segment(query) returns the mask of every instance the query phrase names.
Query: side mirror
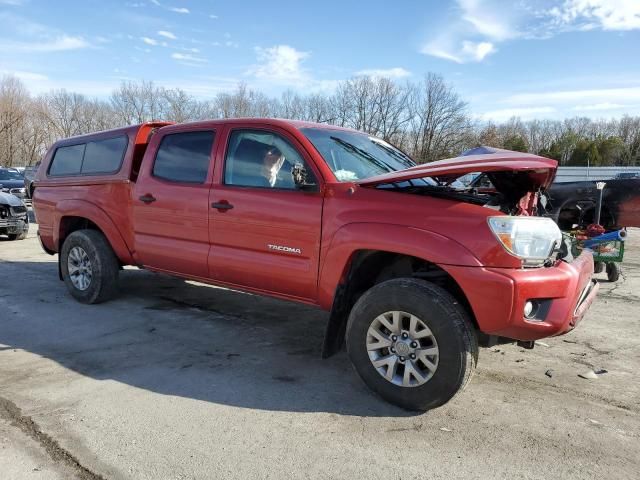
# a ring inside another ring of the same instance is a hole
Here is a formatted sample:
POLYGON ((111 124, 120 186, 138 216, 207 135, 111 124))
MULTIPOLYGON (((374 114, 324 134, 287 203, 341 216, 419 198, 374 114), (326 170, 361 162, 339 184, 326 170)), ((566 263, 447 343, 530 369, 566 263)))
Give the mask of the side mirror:
POLYGON ((292 168, 291 173, 293 181, 297 188, 301 190, 310 191, 317 189, 317 185, 312 177, 310 178, 305 166, 297 162, 292 168))

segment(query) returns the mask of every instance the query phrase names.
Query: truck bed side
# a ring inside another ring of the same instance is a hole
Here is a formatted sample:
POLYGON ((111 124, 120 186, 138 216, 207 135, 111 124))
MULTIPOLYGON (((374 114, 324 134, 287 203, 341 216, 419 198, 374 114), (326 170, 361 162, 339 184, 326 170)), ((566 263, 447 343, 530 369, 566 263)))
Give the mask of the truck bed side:
POLYGON ((36 175, 34 198, 34 206, 39 224, 39 235, 45 249, 51 252, 58 252, 66 235, 78 227, 94 226, 102 231, 107 237, 120 261, 125 264, 133 264, 133 232, 131 226, 131 185, 136 179, 150 135, 158 128, 169 123, 147 123, 139 125, 61 140, 52 146, 46 155, 36 175), (117 172, 110 174, 86 174, 53 176, 48 173, 57 148, 83 144, 123 135, 127 137, 128 143, 121 165, 117 172))

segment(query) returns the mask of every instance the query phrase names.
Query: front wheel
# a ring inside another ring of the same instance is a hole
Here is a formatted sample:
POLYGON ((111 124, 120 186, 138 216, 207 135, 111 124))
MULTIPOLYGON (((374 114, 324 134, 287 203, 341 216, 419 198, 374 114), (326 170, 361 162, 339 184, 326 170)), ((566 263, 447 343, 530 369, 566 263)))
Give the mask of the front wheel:
POLYGON ((68 290, 73 297, 80 302, 88 304, 101 303, 114 297, 117 292, 117 286, 119 267, 118 261, 108 242, 102 233, 94 230, 78 230, 70 234, 65 240, 60 253, 61 271, 63 279, 68 290))
POLYGON ((23 240, 27 238, 27 232, 26 231, 18 234, 8 234, 8 239, 11 241, 19 240, 23 240))
POLYGON ((11 241, 19 240, 23 240, 27 238, 28 233, 29 229, 29 224, 28 219, 26 219, 22 227, 22 231, 19 233, 8 234, 8 239, 11 241))
POLYGON ((386 281, 370 288, 355 304, 349 317, 346 335, 346 343, 349 356, 358 374, 368 386, 386 400, 405 409, 423 411, 443 405, 463 389, 471 377, 477 362, 478 349, 476 336, 466 311, 452 295, 436 285, 422 280, 403 278, 386 281))

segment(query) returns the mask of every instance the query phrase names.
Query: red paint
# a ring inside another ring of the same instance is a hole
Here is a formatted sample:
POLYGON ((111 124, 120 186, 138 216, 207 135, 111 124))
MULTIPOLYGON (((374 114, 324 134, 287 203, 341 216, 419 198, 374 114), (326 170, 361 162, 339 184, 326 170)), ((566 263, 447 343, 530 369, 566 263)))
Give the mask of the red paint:
POLYGON ((41 240, 48 250, 59 252, 65 216, 87 217, 105 233, 121 262, 225 286, 331 308, 337 285, 345 274, 355 253, 360 250, 379 250, 414 256, 437 264, 454 278, 467 298, 481 331, 527 341, 567 332, 582 318, 596 291, 576 310, 577 300, 594 271, 588 252, 570 264, 559 262, 553 267, 526 269, 499 244, 487 226, 487 217, 498 214, 495 210, 451 200, 386 191, 370 187, 391 178, 395 180, 476 171, 528 170, 539 185, 548 185, 555 175, 556 162, 528 154, 474 156, 437 162, 354 183, 340 183, 299 128, 318 126, 310 123, 268 119, 243 119, 200 122, 180 125, 148 124, 119 130, 131 139, 121 170, 112 176, 50 178, 45 175, 56 146, 114 135, 114 131, 58 142, 47 154, 37 174, 34 204, 40 223, 41 240), (265 129, 285 137, 309 165, 319 182, 318 191, 281 190, 223 185, 223 172, 227 141, 234 128, 265 129), (169 182, 151 176, 155 153, 164 134, 198 130, 215 130, 215 140, 206 182, 198 185, 169 182), (525 300, 532 298, 552 298, 552 306, 544 322, 527 322, 522 315, 525 300), (157 200, 147 205, 139 198, 150 194, 157 200), (213 204, 230 204, 232 209, 212 208, 213 204))

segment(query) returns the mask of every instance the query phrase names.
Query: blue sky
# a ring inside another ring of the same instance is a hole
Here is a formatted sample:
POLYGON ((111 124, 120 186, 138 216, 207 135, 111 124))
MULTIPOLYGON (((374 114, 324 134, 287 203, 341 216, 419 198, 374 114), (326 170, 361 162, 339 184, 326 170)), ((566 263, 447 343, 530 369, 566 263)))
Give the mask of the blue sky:
POLYGON ((104 98, 123 80, 151 80, 166 87, 179 87, 200 98, 211 98, 218 92, 232 90, 240 81, 274 96, 289 88, 302 92, 331 92, 339 81, 361 73, 392 76, 399 81, 418 81, 428 71, 439 73, 469 102, 471 112, 479 118, 503 121, 516 114, 522 118, 560 118, 576 115, 603 118, 640 114, 640 0, 516 0, 388 1, 370 0, 365 2, 324 0, 320 2, 283 1, 151 0, 98 1, 0 0, 0 74, 14 73, 35 93, 61 88, 104 98))

